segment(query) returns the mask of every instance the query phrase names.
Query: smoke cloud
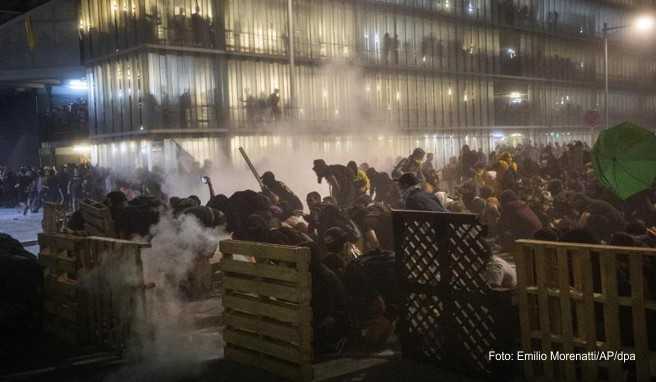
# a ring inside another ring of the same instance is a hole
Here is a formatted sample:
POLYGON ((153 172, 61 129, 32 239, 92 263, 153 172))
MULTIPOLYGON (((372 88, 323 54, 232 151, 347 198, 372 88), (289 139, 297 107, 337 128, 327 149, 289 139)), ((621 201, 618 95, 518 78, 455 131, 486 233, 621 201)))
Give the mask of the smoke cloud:
MULTIPOLYGON (((189 377, 202 371, 202 361, 223 357, 222 334, 218 325, 213 325, 208 328, 199 328, 199 319, 222 314, 222 307, 220 299, 217 295, 195 301, 190 300, 185 290, 193 287, 198 277, 189 277, 190 272, 195 276, 208 272, 207 265, 196 267, 201 257, 212 257, 217 253, 218 243, 221 236, 217 231, 202 227, 194 216, 182 216, 177 219, 165 214, 158 224, 151 229, 152 236, 151 247, 142 251, 145 283, 154 283, 155 287, 146 291, 146 312, 138 311, 136 335, 130 341, 127 358, 136 362, 109 376, 107 381, 141 380, 163 375, 167 378, 189 377)), ((211 261, 219 261, 218 255, 211 261)))

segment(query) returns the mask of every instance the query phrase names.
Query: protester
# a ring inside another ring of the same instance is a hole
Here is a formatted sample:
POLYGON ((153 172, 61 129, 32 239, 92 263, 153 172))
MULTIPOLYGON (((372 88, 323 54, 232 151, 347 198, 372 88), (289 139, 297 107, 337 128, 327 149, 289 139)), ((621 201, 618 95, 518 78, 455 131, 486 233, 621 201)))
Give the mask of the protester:
POLYGON ((417 176, 411 173, 406 173, 398 180, 400 191, 401 189, 401 206, 406 209, 411 210, 446 212, 446 210, 442 205, 438 198, 434 194, 426 192, 421 189, 420 181, 417 176))
MULTIPOLYGON (((395 240, 392 219, 394 208, 432 212, 461 212, 477 215, 481 224, 486 225, 490 247, 485 249, 485 266, 479 270, 491 289, 513 289, 518 279, 511 263, 503 253, 511 250, 516 240, 523 239, 631 246, 655 246, 654 210, 656 199, 656 187, 646 190, 625 202, 613 197, 600 185, 590 170, 590 148, 583 144, 537 146, 530 142, 519 147, 499 146, 486 157, 480 148, 463 147, 459 158, 453 156, 441 173, 446 193, 442 192, 431 154, 418 147, 406 158, 387 158, 388 162, 371 159, 359 166, 353 161, 328 165, 324 159, 314 159, 313 168, 319 183, 326 179, 330 187, 330 196, 314 191, 306 195, 305 206, 292 190, 268 170, 262 176, 263 191, 241 190, 229 196, 212 194, 204 207, 199 196, 164 196, 161 171, 141 169, 127 177, 88 165, 68 165, 65 169, 21 168, 17 171, 0 166, 0 202, 5 205, 37 208, 40 200, 63 203, 74 211, 85 198, 101 201, 109 211, 118 237, 149 239, 150 229, 162 215, 182 220, 193 216, 203 227, 216 231, 222 229, 234 239, 276 244, 305 246, 311 249, 312 296, 315 348, 318 352, 339 352, 353 331, 369 346, 380 346, 392 334, 400 300, 395 273, 395 240)), ((78 210, 70 217, 68 228, 73 231, 84 231, 84 223, 78 210)), ((393 54, 394 46, 390 41, 387 54, 393 54)))

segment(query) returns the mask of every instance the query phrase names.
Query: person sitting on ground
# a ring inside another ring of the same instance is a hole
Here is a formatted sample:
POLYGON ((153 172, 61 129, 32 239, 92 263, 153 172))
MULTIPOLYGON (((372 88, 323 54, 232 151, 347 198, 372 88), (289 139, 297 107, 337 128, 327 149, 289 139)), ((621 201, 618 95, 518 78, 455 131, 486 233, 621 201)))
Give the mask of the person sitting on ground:
POLYGON ((582 214, 587 212, 591 215, 599 215, 604 217, 608 222, 607 231, 614 232, 624 231, 626 223, 620 211, 604 200, 597 199, 593 199, 582 193, 576 193, 573 198, 574 207, 582 214))
POLYGON ((447 211, 442 205, 438 198, 434 194, 423 191, 421 188, 420 180, 412 173, 406 173, 400 177, 398 181, 401 192, 401 207, 410 210, 445 212, 447 211))
POLYGON ((559 236, 558 232, 550 228, 545 227, 537 231, 534 235, 534 239, 539 241, 543 241, 558 242, 559 240, 559 236))
POLYGON ((349 264, 361 255, 361 254, 350 234, 341 227, 335 226, 328 229, 323 236, 323 242, 327 254, 322 260, 332 271, 342 278, 349 264))
POLYGON ((501 214, 499 222, 499 232, 503 236, 501 245, 505 249, 510 250, 515 240, 522 239, 531 239, 537 231, 542 228, 542 224, 538 217, 528 206, 528 205, 519 199, 514 191, 510 190, 505 190, 501 195, 501 214))

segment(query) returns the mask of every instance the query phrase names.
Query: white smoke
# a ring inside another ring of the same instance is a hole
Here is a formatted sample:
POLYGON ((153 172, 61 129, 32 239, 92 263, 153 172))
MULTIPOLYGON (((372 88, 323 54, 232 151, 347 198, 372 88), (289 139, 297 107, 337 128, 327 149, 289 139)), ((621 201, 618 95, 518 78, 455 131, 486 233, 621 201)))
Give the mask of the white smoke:
MULTIPOLYGON (((188 281, 190 272, 197 276, 208 271, 207 266, 195 267, 199 257, 212 256, 216 253, 220 236, 218 232, 201 226, 194 216, 185 216, 175 219, 168 215, 163 215, 158 224, 151 229, 152 236, 151 247, 142 251, 145 283, 154 283, 154 287, 146 292, 146 310, 143 316, 138 317, 137 334, 131 341, 132 346, 128 350, 128 359, 138 361, 120 370, 109 377, 111 381, 147 379, 156 375, 166 375, 166 379, 187 376, 202 371, 202 361, 223 357, 223 347, 222 334, 218 325, 204 329, 198 329, 198 318, 222 314, 222 305, 217 295, 198 301, 190 301, 183 291, 185 287, 189 288, 194 282, 188 281)), ((211 260, 218 261, 218 257, 211 260)))

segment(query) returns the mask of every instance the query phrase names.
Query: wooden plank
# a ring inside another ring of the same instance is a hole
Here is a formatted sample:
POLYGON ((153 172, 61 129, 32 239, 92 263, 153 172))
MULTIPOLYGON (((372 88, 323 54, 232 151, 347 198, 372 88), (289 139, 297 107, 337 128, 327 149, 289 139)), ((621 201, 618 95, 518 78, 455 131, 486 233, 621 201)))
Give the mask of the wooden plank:
POLYGON ((310 323, 303 324, 299 327, 289 325, 247 314, 228 310, 225 314, 225 323, 227 326, 260 334, 265 336, 290 342, 297 344, 301 347, 309 351, 311 348, 312 329, 310 323))
MULTIPOLYGON (((612 253, 604 253, 600 255, 600 259, 602 278, 602 292, 606 300, 603 305, 604 315, 604 328, 606 339, 606 346, 608 350, 618 351, 622 350, 621 347, 620 330, 618 300, 617 263, 616 255, 612 253)), ((622 379, 622 364, 619 362, 608 362, 609 380, 614 381, 618 381, 622 379)))
MULTIPOLYGON (((535 260, 538 291, 538 304, 539 310, 540 332, 542 333, 541 342, 541 350, 549 355, 552 350, 551 337, 550 313, 549 304, 549 297, 546 292, 546 276, 548 264, 547 257, 544 246, 540 246, 536 248, 535 260)), ((554 368, 553 361, 547 356, 547 360, 543 361, 545 375, 547 379, 554 380, 554 368)))
POLYGON ((76 300, 78 297, 78 282, 74 280, 69 279, 62 275, 57 277, 55 276, 46 276, 44 279, 44 291, 46 295, 50 298, 55 296, 63 298, 72 301, 76 300))
MULTIPOLYGON (((521 348, 527 353, 532 352, 530 333, 530 311, 527 290, 528 274, 533 271, 528 268, 528 258, 533 256, 532 248, 528 246, 516 245, 514 248, 514 254, 515 258, 518 283, 519 303, 519 311, 521 338, 521 348)), ((534 378, 533 363, 528 361, 522 363, 524 367, 524 372, 526 380, 531 380, 534 378)))
POLYGON ((643 257, 639 255, 631 255, 629 259, 631 290, 631 295, 633 302, 633 331, 636 361, 636 374, 638 382, 645 382, 650 380, 650 371, 648 341, 648 335, 646 327, 646 321, 644 283, 643 257))
POLYGON ((304 270, 309 269, 310 256, 310 252, 309 248, 259 243, 231 240, 224 240, 220 242, 220 252, 230 254, 237 254, 262 260, 270 260, 287 262, 297 264, 301 264, 305 266, 304 270))
POLYGON ((296 305, 279 303, 272 301, 263 301, 257 298, 242 295, 230 294, 226 294, 223 298, 223 304, 226 309, 232 309, 249 313, 255 315, 267 317, 280 321, 300 325, 311 320, 311 310, 307 307, 300 307, 296 305))
MULTIPOLYGON (((564 340, 562 349, 566 353, 574 353, 574 348, 573 318, 572 316, 570 295, 569 266, 567 251, 563 248, 557 248, 558 283, 560 294, 560 317, 562 333, 564 340)), ((576 381, 576 375, 573 362, 565 361, 560 364, 564 366, 565 378, 566 381, 576 381)))
POLYGON ((223 335, 226 343, 253 351, 262 353, 275 358, 299 364, 312 362, 312 352, 304 352, 298 347, 290 343, 284 342, 277 342, 273 340, 269 340, 264 337, 245 332, 241 332, 230 328, 226 328, 223 335))
MULTIPOLYGON (((576 255, 580 258, 582 275, 582 290, 584 298, 582 308, 584 328, 584 338, 586 342, 585 350, 589 352, 596 351, 596 323, 593 293, 593 280, 591 254, 589 249, 585 249, 576 255)), ((595 362, 583 362, 583 373, 585 381, 598 381, 598 364, 595 362)))
POLYGON ((85 241, 83 237, 66 234, 53 234, 39 233, 38 236, 39 245, 42 247, 53 247, 59 250, 73 251, 81 248, 85 241))
POLYGON ((147 242, 143 242, 127 240, 115 238, 100 236, 88 236, 87 240, 96 242, 100 245, 113 245, 133 247, 144 248, 149 248, 152 246, 147 242))
POLYGON ((298 283, 300 284, 301 277, 298 271, 294 268, 290 268, 282 266, 278 266, 262 263, 255 263, 240 261, 229 259, 222 259, 221 268, 224 273, 229 273, 229 272, 256 277, 259 277, 287 282, 298 283))
POLYGON ((540 241, 534 240, 517 240, 516 243, 520 245, 525 245, 537 247, 542 246, 554 248, 565 248, 569 250, 580 251, 588 251, 597 253, 600 252, 611 252, 621 254, 639 254, 645 256, 656 256, 656 249, 645 247, 625 247, 619 246, 597 245, 572 243, 540 241))
POLYGON ((39 255, 39 263, 44 267, 50 270, 50 273, 58 276, 62 273, 68 273, 74 275, 77 271, 75 259, 67 257, 61 256, 51 255, 44 253, 39 255))
POLYGON ((262 296, 273 297, 279 299, 297 303, 301 303, 305 305, 309 304, 311 290, 303 289, 293 286, 287 286, 261 280, 235 277, 230 274, 225 274, 223 282, 225 290, 232 290, 244 293, 254 293, 262 296))
POLYGON ((312 380, 313 374, 311 365, 296 365, 284 362, 253 352, 228 345, 225 349, 225 357, 230 360, 250 366, 263 369, 268 371, 275 375, 280 376, 293 381, 304 382, 308 382, 312 380))

